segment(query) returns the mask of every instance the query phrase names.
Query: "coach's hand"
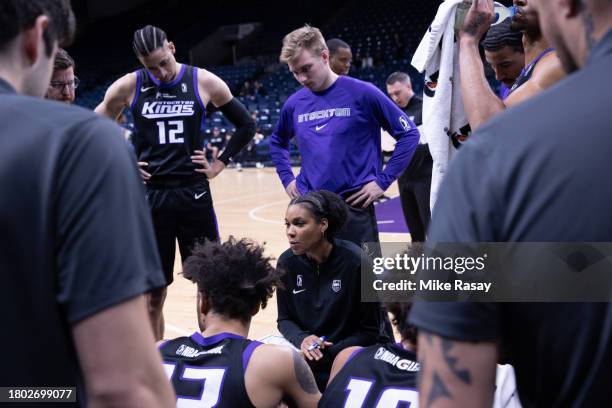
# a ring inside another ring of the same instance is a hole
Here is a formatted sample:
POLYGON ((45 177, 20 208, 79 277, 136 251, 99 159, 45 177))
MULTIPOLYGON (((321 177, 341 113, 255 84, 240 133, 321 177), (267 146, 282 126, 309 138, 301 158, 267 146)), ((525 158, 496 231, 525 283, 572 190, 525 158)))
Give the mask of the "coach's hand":
POLYGON ((208 179, 211 179, 217 176, 220 172, 224 170, 226 166, 223 162, 215 158, 211 164, 206 158, 206 149, 202 150, 195 150, 193 155, 191 157, 192 162, 197 165, 201 166, 203 168, 196 168, 195 171, 200 173, 205 174, 208 179))
POLYGON ((468 37, 475 39, 479 42, 489 29, 494 17, 494 9, 493 0, 474 0, 470 8, 467 12, 465 17, 463 26, 458 35, 463 38, 468 37))
POLYGON ((289 195, 290 199, 296 198, 296 197, 300 196, 300 194, 297 188, 296 184, 296 180, 295 179, 287 185, 286 189, 286 193, 289 195))
POLYGON ((313 360, 317 361, 324 357, 321 351, 327 347, 334 345, 332 342, 325 341, 321 341, 320 337, 315 335, 310 335, 303 339, 301 344, 300 349, 303 355, 306 359, 311 361, 313 360), (318 344, 318 347, 312 348, 313 344, 318 344))
POLYGON ((384 192, 381 188, 375 181, 372 181, 364 185, 363 185, 361 189, 347 198, 346 200, 348 204, 355 207, 362 203, 360 208, 366 208, 371 204, 378 198, 382 196, 384 192))
POLYGON ((138 162, 138 163, 140 174, 145 182, 149 180, 151 178, 151 174, 144 170, 144 166, 145 167, 149 166, 147 162, 138 162))

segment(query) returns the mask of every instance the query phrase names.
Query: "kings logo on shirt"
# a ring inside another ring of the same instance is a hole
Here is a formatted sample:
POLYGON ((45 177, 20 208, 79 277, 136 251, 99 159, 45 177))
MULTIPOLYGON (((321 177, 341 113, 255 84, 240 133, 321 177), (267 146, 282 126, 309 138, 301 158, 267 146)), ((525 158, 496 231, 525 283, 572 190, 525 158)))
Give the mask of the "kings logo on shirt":
POLYGON ((341 280, 339 279, 335 280, 333 280, 332 285, 332 290, 337 293, 338 292, 341 290, 341 280))
POLYGON ((193 116, 195 112, 194 107, 195 101, 182 101, 145 101, 142 107, 141 115, 148 119, 168 118, 175 117, 193 116))

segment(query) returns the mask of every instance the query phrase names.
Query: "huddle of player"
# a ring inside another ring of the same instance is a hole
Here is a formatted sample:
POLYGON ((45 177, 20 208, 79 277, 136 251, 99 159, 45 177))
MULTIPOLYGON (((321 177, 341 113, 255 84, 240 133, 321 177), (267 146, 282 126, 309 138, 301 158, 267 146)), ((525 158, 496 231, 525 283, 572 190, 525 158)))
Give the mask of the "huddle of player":
POLYGON ((398 403, 418 404, 416 381, 419 365, 416 361, 416 329, 406 323, 410 303, 396 303, 387 305, 401 336, 401 343, 383 342, 367 347, 349 347, 340 352, 334 361, 327 387, 322 396, 304 356, 287 346, 264 344, 247 338, 251 319, 267 302, 281 283, 283 271, 272 267, 269 258, 263 254, 263 247, 246 239, 238 240, 231 237, 223 243, 209 241, 197 247, 184 264, 184 277, 196 283, 198 288, 197 305, 198 320, 201 330, 188 337, 181 337, 161 343, 159 347, 164 361, 164 367, 177 393, 177 406, 218 407, 275 407, 283 401, 290 406, 303 407, 344 407, 364 406, 395 407, 398 403))

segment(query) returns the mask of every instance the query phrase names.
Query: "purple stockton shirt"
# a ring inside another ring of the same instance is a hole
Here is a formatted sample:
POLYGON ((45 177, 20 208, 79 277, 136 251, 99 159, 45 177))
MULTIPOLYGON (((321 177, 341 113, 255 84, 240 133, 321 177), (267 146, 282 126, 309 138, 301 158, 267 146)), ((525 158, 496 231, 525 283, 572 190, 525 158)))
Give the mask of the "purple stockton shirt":
POLYGON ((285 187, 297 177, 297 188, 301 194, 322 189, 341 194, 356 190, 373 180, 385 191, 408 165, 420 138, 416 125, 391 100, 372 84, 345 76, 341 76, 327 89, 320 92, 313 92, 306 88, 301 89, 289 97, 282 108, 281 115, 270 138, 270 152, 280 178, 285 187), (398 141, 393 154, 383 172, 381 146, 381 126, 398 141), (303 164, 300 173, 295 177, 290 165, 289 152, 289 140, 295 136, 303 164))

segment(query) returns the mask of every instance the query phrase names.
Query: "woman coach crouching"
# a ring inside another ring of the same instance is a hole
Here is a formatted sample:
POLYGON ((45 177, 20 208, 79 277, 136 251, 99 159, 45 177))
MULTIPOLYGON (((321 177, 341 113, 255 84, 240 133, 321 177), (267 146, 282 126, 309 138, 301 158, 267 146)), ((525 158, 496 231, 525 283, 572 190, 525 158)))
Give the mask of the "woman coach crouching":
POLYGON ((379 332, 380 308, 378 303, 360 303, 361 292, 360 273, 363 253, 360 248, 351 242, 333 238, 346 222, 348 210, 343 200, 336 194, 326 191, 318 191, 294 198, 289 205, 285 216, 286 232, 291 247, 280 256, 277 267, 285 271, 283 279, 284 289, 277 290, 278 316, 278 329, 284 337, 301 350, 305 358, 310 364, 320 389, 324 389, 335 356, 345 348, 352 346, 365 346, 375 343, 379 332))

